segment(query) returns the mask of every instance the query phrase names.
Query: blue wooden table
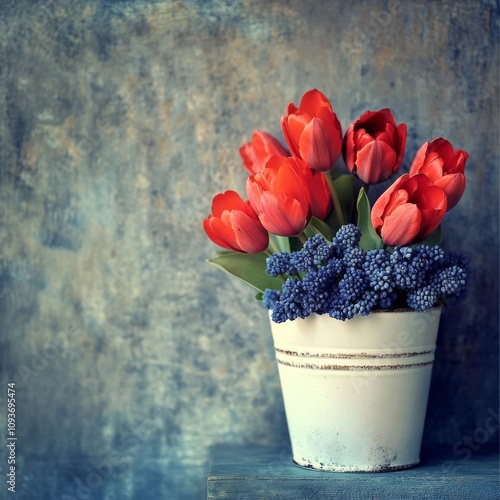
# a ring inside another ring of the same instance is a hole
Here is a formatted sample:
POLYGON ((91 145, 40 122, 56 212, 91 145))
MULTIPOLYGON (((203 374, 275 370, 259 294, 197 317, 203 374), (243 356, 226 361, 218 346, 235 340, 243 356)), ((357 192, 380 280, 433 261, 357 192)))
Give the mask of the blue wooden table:
POLYGON ((411 469, 381 473, 343 473, 306 470, 293 464, 288 447, 240 446, 221 445, 212 448, 207 487, 209 499, 251 500, 256 499, 316 500, 337 499, 408 499, 451 500, 480 499, 484 500, 500 498, 499 487, 499 467, 498 450, 485 448, 467 454, 455 455, 450 447, 441 450, 435 449, 423 454, 421 464, 411 469))

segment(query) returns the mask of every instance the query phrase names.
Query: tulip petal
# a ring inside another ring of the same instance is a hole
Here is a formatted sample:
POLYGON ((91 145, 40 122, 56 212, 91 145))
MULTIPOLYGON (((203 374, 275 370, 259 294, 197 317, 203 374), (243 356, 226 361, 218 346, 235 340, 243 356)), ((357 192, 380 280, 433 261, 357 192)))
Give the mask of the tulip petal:
POLYGON ((375 230, 380 234, 380 229, 387 211, 391 209, 392 207, 391 199, 394 199, 393 193, 397 191, 409 181, 409 174, 405 174, 400 177, 383 193, 379 197, 374 204, 371 211, 371 220, 375 230))
POLYGON ((305 207, 295 199, 291 199, 284 193, 277 193, 265 192, 262 196, 261 204, 262 208, 262 212, 258 215, 262 224, 267 230, 276 235, 289 237, 298 235, 303 231, 308 222, 308 215, 306 211, 308 207, 305 207))
POLYGON ((356 164, 356 174, 361 180, 367 184, 375 184, 387 179, 393 173, 392 169, 396 160, 396 155, 394 149, 386 143, 375 139, 368 144, 357 153, 356 164))
POLYGON ((288 156, 288 152, 275 137, 265 132, 259 131, 255 131, 253 140, 254 144, 254 148, 256 156, 263 168, 265 164, 270 157, 274 155, 284 156, 288 156))
POLYGON ((286 193, 288 197, 296 198, 301 204, 305 205, 309 203, 310 194, 308 188, 305 176, 302 173, 298 164, 296 159, 292 158, 288 159, 282 159, 282 163, 276 175, 276 182, 273 187, 273 191, 286 193))
POLYGON ((397 155, 396 163, 393 169, 393 173, 397 171, 403 163, 406 145, 407 135, 407 125, 403 123, 397 126, 397 144, 395 148, 397 155))
POLYGON ((305 127, 300 139, 299 144, 300 156, 312 168, 321 172, 325 172, 330 171, 341 152, 341 137, 336 138, 330 129, 330 125, 314 117, 305 127))
POLYGON ((316 89, 311 90, 306 92, 302 97, 300 103, 299 108, 301 112, 309 114, 311 116, 317 116, 317 113, 324 107, 328 107, 331 111, 331 104, 323 93, 316 89))
POLYGON ((239 154, 242 159, 244 168, 250 173, 255 173, 259 171, 258 167, 257 158, 250 142, 242 145, 239 149, 239 154))
POLYGON ((222 213, 226 210, 234 209, 239 210, 245 210, 245 204, 240 195, 236 192, 232 190, 227 191, 219 194, 214 197, 212 203, 212 215, 218 218, 221 217, 222 213))
POLYGON ((286 141, 290 149, 294 156, 300 157, 299 143, 301 135, 310 118, 308 115, 300 114, 292 114, 287 117, 286 124, 287 133, 285 134, 286 141))
POLYGON ((269 242, 269 237, 267 231, 262 227, 260 222, 244 213, 239 211, 233 211, 231 215, 231 225, 234 229, 234 237, 237 243, 238 247, 247 253, 258 253, 265 250, 268 246, 269 242))
POLYGON ((375 137, 376 133, 386 130, 386 124, 389 123, 396 129, 396 125, 394 117, 392 113, 387 107, 378 111, 368 111, 362 114, 358 121, 358 125, 362 127, 374 137, 375 137))
MULTIPOLYGON (((437 210, 446 209, 447 202, 446 195, 443 189, 435 185, 426 185, 422 182, 420 182, 419 188, 410 197, 410 201, 417 204, 420 207, 424 209, 433 209, 437 210)), ((410 178, 412 179, 416 179, 424 176, 421 175, 410 178)), ((422 181, 426 179, 424 178, 418 179, 422 181)))
POLYGON ((390 246, 398 246, 405 245, 412 242, 420 230, 421 220, 421 215, 419 210, 415 204, 407 203, 398 207, 389 215, 385 219, 381 231, 381 236, 384 242, 390 246))
POLYGON ((384 131, 376 133, 375 138, 380 141, 388 144, 394 149, 396 148, 397 144, 396 145, 397 140, 395 128, 391 123, 387 123, 384 131))
POLYGON ((455 167, 452 172, 462 173, 463 174, 465 169, 465 165, 468 158, 469 158, 469 154, 466 152, 462 150, 457 150, 456 153, 458 153, 457 162, 455 167))
POLYGON ((426 142, 417 150, 415 155, 411 164, 409 172, 411 176, 415 175, 420 172, 422 168, 424 163, 428 145, 430 143, 426 142))
POLYGON ((234 250, 234 248, 228 245, 226 241, 219 236, 212 226, 212 221, 217 220, 212 217, 214 216, 210 216, 203 220, 203 228, 209 239, 219 246, 230 250, 234 250))
POLYGON ((342 147, 342 153, 344 160, 350 172, 352 173, 355 167, 355 161, 356 157, 355 152, 354 129, 354 124, 351 124, 347 130, 344 137, 342 147))
POLYGON ((298 109, 294 104, 295 103, 289 103, 287 106, 286 113, 287 115, 291 115, 297 113, 298 109))
POLYGON ((426 175, 430 180, 434 182, 442 178, 444 171, 445 164, 442 157, 436 152, 432 152, 427 154, 423 165, 419 172, 426 175))
POLYGON ((435 185, 441 187, 445 192, 448 200, 447 209, 448 211, 452 209, 458 202, 461 198, 465 190, 466 184, 466 179, 464 175, 460 173, 446 175, 435 182, 435 185))
POLYGON ((430 237, 440 224, 446 212, 446 210, 421 209, 420 211, 422 219, 421 229, 415 242, 420 242, 430 237))
POLYGON ((418 174, 414 176, 408 177, 404 184, 404 188, 408 193, 409 197, 412 202, 417 202, 412 198, 415 194, 418 196, 419 191, 421 192, 427 188, 432 186, 432 183, 425 174, 418 174))
POLYGON ((358 150, 360 150, 365 146, 373 141, 374 138, 368 133, 367 133, 365 129, 361 128, 361 129, 356 130, 354 134, 354 143, 355 143, 358 150))
POLYGON ((430 236, 439 225, 445 215, 447 208, 447 198, 445 192, 440 187, 432 185, 426 188, 418 190, 412 198, 418 204, 421 214, 421 228, 417 239, 420 241, 425 239, 430 236))
POLYGON ((211 234, 216 237, 212 240, 220 246, 228 249, 238 251, 238 249, 234 243, 234 231, 230 228, 221 220, 217 218, 213 217, 210 221, 211 230, 212 230, 211 234))
POLYGON ((326 180, 323 174, 311 170, 312 174, 309 179, 310 203, 313 216, 321 220, 325 220, 332 208, 332 201, 330 191, 326 180))
POLYGON ((239 152, 242 159, 244 168, 251 174, 259 172, 264 168, 267 161, 273 155, 287 156, 289 154, 276 138, 269 134, 263 131, 258 130, 253 133, 251 141, 243 145, 239 148, 239 152))
POLYGON ((392 191, 390 195, 390 199, 387 205, 386 210, 384 210, 384 215, 385 217, 391 214, 395 209, 401 205, 408 203, 409 197, 408 192, 404 189, 397 189, 392 191))
POLYGON ((441 137, 434 138, 429 144, 428 153, 437 152, 443 159, 445 163, 449 163, 453 162, 455 154, 453 148, 452 144, 447 140, 441 137))
POLYGON ((260 201, 263 190, 260 184, 256 180, 256 176, 262 177, 261 174, 257 174, 254 176, 249 176, 246 183, 246 191, 250 204, 252 208, 257 215, 260 211, 260 201))

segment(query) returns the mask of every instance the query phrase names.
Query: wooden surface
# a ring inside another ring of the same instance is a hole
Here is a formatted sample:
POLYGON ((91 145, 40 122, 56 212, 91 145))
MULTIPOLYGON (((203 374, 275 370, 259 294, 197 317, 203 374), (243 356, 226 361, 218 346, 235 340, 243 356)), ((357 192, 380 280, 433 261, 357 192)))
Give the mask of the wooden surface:
POLYGON ((208 480, 208 498, 237 500, 252 499, 285 499, 289 500, 310 499, 409 499, 413 498, 435 500, 498 499, 499 485, 498 453, 492 449, 479 451, 466 460, 461 456, 457 456, 449 449, 435 450, 422 455, 422 461, 419 466, 406 470, 382 473, 335 473, 307 470, 293 464, 290 453, 286 448, 255 446, 226 446, 217 446, 212 449, 208 480))

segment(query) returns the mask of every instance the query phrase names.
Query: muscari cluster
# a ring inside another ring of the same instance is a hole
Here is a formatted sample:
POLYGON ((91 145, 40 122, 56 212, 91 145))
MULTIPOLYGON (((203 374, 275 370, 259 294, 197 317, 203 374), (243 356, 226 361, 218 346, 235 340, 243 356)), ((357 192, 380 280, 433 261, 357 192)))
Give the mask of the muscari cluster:
POLYGON ((410 308, 421 312, 440 304, 455 304, 465 298, 468 273, 468 262, 466 256, 446 252, 438 246, 397 247, 390 251, 384 249, 364 251, 359 245, 362 232, 354 224, 341 226, 332 242, 327 242, 320 234, 308 239, 301 250, 289 253, 283 252, 272 255, 267 260, 267 273, 273 276, 286 276, 282 290, 268 289, 263 293, 263 305, 272 311, 272 320, 277 323, 306 317, 312 314, 328 314, 334 318, 342 320, 353 318, 356 314, 367 315, 373 310, 393 310, 399 308, 410 308))

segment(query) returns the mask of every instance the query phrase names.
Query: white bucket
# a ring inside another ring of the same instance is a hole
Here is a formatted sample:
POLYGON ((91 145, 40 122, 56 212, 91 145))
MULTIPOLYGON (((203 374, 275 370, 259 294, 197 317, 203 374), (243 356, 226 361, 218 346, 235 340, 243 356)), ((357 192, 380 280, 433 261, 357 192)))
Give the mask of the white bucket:
POLYGON ((367 316, 356 316, 352 320, 340 321, 324 315, 277 324, 271 321, 271 325, 292 448, 294 462, 303 467, 329 471, 385 471, 403 469, 417 465, 420 460, 420 451, 441 309, 437 308, 426 312, 405 311, 374 312, 367 316))

